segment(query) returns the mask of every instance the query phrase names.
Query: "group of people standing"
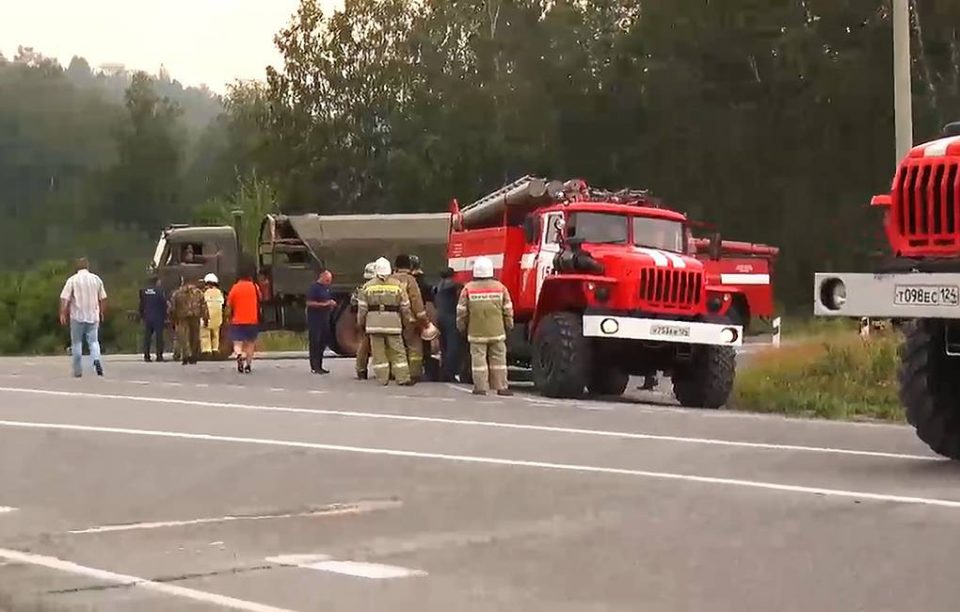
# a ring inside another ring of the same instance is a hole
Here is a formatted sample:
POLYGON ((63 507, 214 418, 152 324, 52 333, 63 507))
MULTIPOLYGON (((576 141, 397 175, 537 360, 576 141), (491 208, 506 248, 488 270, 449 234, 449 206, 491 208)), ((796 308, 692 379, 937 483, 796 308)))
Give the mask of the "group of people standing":
MULTIPOLYGON (((360 338, 356 359, 356 377, 367 380, 370 365, 379 384, 387 385, 391 379, 406 387, 424 379, 465 382, 466 370, 461 368, 463 340, 470 345, 470 374, 475 394, 485 395, 491 388, 501 395, 510 395, 507 385, 506 336, 514 324, 512 302, 507 288, 494 278, 494 266, 488 257, 475 259, 472 280, 462 287, 454 278, 454 269, 445 268, 437 285, 430 287, 425 281, 418 257, 401 253, 392 263, 384 257, 365 265, 364 284, 356 289, 351 299, 360 338), (432 342, 438 341, 441 357, 438 369, 433 359, 432 342), (428 314, 427 302, 435 305, 436 325, 428 314)), ((253 269, 242 270, 226 298, 214 273, 196 281, 181 279, 181 285, 168 298, 156 276, 139 293, 139 314, 144 326, 143 359, 151 363, 151 345, 155 346, 156 361, 164 362, 164 331, 168 321, 173 324, 182 365, 197 364, 201 355, 210 357, 219 352, 221 325, 228 319, 238 373, 250 373, 260 324, 261 290, 254 281, 253 269)), ((97 374, 103 375, 97 332, 106 308, 106 293, 101 279, 90 272, 83 258, 77 262, 77 273, 68 279, 61 293, 60 323, 70 326, 74 376, 81 376, 82 343, 86 339, 97 374)), ((323 366, 323 351, 331 344, 331 316, 338 305, 331 291, 332 273, 322 269, 305 296, 311 371, 316 374, 330 373, 323 366)))
POLYGON ((473 279, 462 288, 454 280, 454 271, 448 268, 442 272, 440 281, 434 288, 426 287, 418 261, 407 255, 398 255, 392 267, 386 258, 367 264, 365 271, 366 282, 355 292, 357 326, 362 338, 356 361, 357 378, 367 379, 370 359, 375 377, 381 385, 387 385, 392 377, 400 386, 412 385, 423 378, 425 361, 431 357, 430 343, 439 338, 441 357, 439 379, 451 382, 459 375, 463 335, 470 345, 471 365, 470 372, 474 387, 473 394, 485 395, 491 387, 500 395, 511 395, 507 385, 506 332, 513 327, 513 307, 507 288, 494 278, 494 268, 490 259, 481 257, 474 262, 473 279), (428 316, 423 294, 428 294, 436 309, 439 331, 428 316))
POLYGON ((238 372, 250 373, 255 352, 255 342, 259 331, 260 292, 253 280, 253 274, 249 271, 241 273, 227 296, 219 287, 219 280, 213 272, 196 281, 182 279, 181 284, 168 298, 157 277, 152 278, 147 286, 139 291, 139 316, 144 325, 143 354, 144 361, 151 362, 150 348, 154 344, 157 362, 164 362, 164 330, 169 320, 177 334, 174 355, 178 354, 183 365, 197 364, 201 357, 213 358, 220 350, 222 328, 225 318, 229 317, 231 338, 238 372))

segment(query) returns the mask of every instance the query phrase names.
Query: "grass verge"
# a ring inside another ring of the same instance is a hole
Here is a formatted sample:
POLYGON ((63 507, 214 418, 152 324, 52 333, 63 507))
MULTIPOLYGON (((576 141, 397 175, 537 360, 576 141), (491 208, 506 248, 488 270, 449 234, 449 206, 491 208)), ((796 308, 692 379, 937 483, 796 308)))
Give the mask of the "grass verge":
POLYGON ((305 333, 298 333, 286 331, 271 331, 262 333, 258 336, 257 347, 257 352, 274 352, 303 351, 307 350, 307 338, 305 333))
POLYGON ((738 410, 830 419, 904 421, 897 394, 896 375, 900 334, 890 333, 874 334, 868 341, 852 334, 817 335, 815 340, 768 349, 751 357, 750 365, 739 370, 730 407, 738 410))

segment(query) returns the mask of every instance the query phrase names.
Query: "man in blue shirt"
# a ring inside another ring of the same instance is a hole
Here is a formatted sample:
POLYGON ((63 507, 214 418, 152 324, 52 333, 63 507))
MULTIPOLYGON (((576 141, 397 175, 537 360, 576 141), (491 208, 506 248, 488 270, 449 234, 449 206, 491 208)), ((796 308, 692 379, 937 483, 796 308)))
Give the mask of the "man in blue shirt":
POLYGON ((151 340, 156 337, 156 357, 158 362, 164 361, 163 355, 164 347, 164 327, 167 311, 167 297, 160 284, 159 278, 154 276, 150 278, 149 284, 139 291, 139 315, 144 327, 143 353, 144 361, 151 362, 150 350, 151 340))
POLYGON ((331 315, 337 304, 333 298, 330 288, 332 280, 332 275, 328 270, 322 269, 319 274, 317 280, 307 289, 306 301, 309 353, 311 372, 315 374, 326 374, 330 372, 323 368, 323 353, 330 343, 331 325, 331 315))

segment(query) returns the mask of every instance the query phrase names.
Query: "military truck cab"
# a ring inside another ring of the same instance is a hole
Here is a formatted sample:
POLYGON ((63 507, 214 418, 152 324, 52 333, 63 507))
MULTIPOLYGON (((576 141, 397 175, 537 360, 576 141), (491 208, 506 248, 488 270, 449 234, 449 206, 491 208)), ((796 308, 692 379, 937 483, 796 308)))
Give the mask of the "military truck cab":
POLYGON ((229 287, 235 282, 238 256, 236 234, 233 228, 229 226, 192 227, 175 225, 165 228, 157 244, 151 266, 152 271, 158 275, 165 290, 169 293, 181 285, 181 279, 186 282, 199 280, 209 273, 217 274, 222 287, 229 287))

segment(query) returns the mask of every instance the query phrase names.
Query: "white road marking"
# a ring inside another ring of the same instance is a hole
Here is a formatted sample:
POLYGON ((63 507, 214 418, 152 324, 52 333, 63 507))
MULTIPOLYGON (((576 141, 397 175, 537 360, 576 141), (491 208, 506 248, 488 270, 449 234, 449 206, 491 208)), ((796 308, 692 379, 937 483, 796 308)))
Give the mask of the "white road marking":
POLYGON ((309 393, 312 394, 318 395, 322 395, 327 393, 326 391, 318 390, 310 390, 309 393))
POLYGON ((12 507, 0 506, 0 514, 10 513, 15 511, 17 509, 12 507))
POLYGON ((0 549, 0 557, 12 562, 42 567, 111 583, 193 600, 207 604, 252 612, 293 612, 289 610, 165 583, 161 583, 134 576, 126 575, 80 565, 53 557, 4 549, 0 549))
POLYGON ((371 455, 439 460, 462 463, 534 468, 592 474, 606 474, 709 484, 850 499, 869 500, 960 509, 960 500, 918 497, 879 493, 815 487, 760 481, 598 466, 439 453, 282 440, 166 431, 64 424, 0 420, 0 426, 28 429, 40 429, 143 436, 148 437, 235 443, 266 446, 297 448, 371 455))
POLYGON ((369 502, 332 506, 307 512, 278 514, 226 516, 175 521, 147 522, 129 524, 109 525, 77 530, 73 530, 66 532, 72 534, 89 534, 153 529, 188 526, 212 523, 217 523, 241 521, 255 521, 294 518, 304 518, 326 516, 352 515, 370 512, 381 509, 399 507, 402 502, 369 502))
POLYGON ((285 389, 276 387, 275 387, 268 389, 272 392, 281 392, 285 391, 285 389))
POLYGON ((266 561, 275 564, 336 573, 358 577, 373 579, 388 579, 428 575, 425 571, 406 568, 398 566, 364 562, 333 560, 328 555, 317 554, 313 555, 284 555, 266 558, 266 561))
POLYGON ((210 386, 209 384, 203 383, 199 383, 195 384, 195 387, 200 388, 209 388, 210 386))
MULTIPOLYGON (((181 405, 256 411, 345 417, 431 423, 458 426, 466 426, 551 433, 671 442, 780 451, 803 452, 909 460, 940 461, 936 456, 811 446, 725 440, 717 439, 563 427, 545 426, 495 421, 484 421, 397 414, 272 406, 153 397, 17 388, 0 386, 0 391, 67 397, 77 397, 181 405)), ((503 403, 498 400, 488 399, 485 404, 503 403)))
POLYGON ((150 384, 150 382, 145 380, 130 380, 126 382, 129 382, 130 384, 141 385, 146 385, 150 384))

